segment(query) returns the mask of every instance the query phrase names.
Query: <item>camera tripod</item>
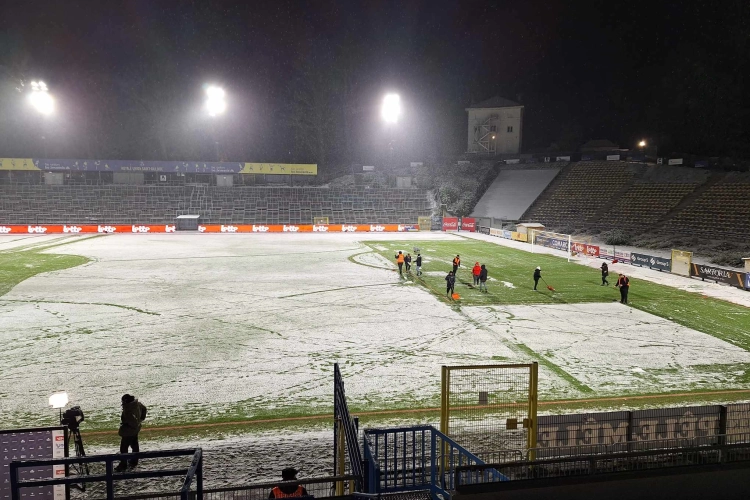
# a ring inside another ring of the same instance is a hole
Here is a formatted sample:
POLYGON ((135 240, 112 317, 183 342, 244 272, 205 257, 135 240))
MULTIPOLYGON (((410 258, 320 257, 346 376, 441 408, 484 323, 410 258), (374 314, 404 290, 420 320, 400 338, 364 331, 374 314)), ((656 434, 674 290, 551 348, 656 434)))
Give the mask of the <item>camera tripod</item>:
MULTIPOLYGON (((68 443, 71 439, 74 443, 75 453, 75 457, 86 457, 83 443, 79 428, 68 428, 68 443)), ((85 476, 90 474, 89 465, 87 462, 80 462, 76 463, 73 463, 69 466, 71 475, 85 476)), ((73 484, 72 486, 81 490, 81 491, 85 491, 85 483, 73 484)))

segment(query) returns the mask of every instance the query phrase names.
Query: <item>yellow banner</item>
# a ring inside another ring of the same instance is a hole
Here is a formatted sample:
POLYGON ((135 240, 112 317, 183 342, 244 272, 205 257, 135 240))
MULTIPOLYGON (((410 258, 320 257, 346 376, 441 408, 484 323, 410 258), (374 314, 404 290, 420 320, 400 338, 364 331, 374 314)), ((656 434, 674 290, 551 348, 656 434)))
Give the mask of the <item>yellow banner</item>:
POLYGON ((528 240, 528 235, 523 233, 516 232, 512 232, 511 235, 511 239, 514 240, 518 241, 527 242, 528 240))
POLYGON ((291 175, 317 175, 317 164, 294 164, 272 163, 245 163, 243 168, 240 173, 249 174, 291 175))
POLYGON ((18 170, 31 171, 38 171, 39 169, 33 164, 33 160, 30 158, 0 158, 0 170, 13 170, 20 171, 18 170))

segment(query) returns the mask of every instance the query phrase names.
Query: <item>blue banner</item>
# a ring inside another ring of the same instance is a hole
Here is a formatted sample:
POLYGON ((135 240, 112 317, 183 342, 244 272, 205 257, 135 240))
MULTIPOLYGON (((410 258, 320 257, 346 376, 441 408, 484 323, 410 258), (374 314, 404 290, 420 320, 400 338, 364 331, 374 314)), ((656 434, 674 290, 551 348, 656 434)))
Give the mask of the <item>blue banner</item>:
POLYGON ((167 173, 192 173, 215 174, 233 174, 240 173, 246 165, 242 162, 198 162, 176 161, 143 161, 121 160, 86 160, 64 159, 34 159, 33 163, 41 171, 66 172, 85 171, 96 172, 144 172, 167 173))
POLYGON ((747 274, 746 272, 745 283, 745 288, 748 290, 750 290, 750 272, 748 272, 747 274))
POLYGON ((562 239, 539 235, 537 235, 535 240, 535 244, 542 246, 565 251, 569 250, 568 246, 569 242, 567 239, 562 239))

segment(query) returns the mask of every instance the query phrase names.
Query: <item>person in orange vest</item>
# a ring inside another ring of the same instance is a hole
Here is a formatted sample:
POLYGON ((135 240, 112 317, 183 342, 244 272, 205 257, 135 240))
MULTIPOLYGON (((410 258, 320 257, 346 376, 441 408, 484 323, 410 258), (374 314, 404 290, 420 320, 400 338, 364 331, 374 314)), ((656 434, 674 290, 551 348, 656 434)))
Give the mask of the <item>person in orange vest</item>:
POLYGON ((628 304, 629 280, 624 274, 620 273, 616 286, 620 289, 621 301, 619 301, 623 304, 628 304))
POLYGON ((403 276, 403 266, 405 261, 405 257, 401 251, 399 251, 395 258, 398 265, 399 271, 400 276, 403 276))
POLYGON ((269 499, 273 499, 297 497, 307 497, 309 495, 306 489, 298 483, 290 482, 297 480, 296 476, 298 472, 295 468, 289 467, 282 470, 282 480, 284 483, 277 486, 272 489, 269 495, 269 499))
POLYGON ((455 277, 458 268, 460 267, 460 256, 457 254, 455 258, 453 260, 453 274, 455 277))
POLYGON ((473 283, 474 287, 479 285, 479 277, 481 272, 481 268, 479 262, 476 262, 474 267, 472 269, 473 283))

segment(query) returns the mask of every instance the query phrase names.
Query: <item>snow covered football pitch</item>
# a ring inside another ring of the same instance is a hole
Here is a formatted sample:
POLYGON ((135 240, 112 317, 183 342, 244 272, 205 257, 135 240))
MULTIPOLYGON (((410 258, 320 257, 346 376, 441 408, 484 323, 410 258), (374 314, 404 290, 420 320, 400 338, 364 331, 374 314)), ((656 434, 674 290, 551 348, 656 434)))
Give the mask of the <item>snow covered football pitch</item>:
MULTIPOLYGON (((0 298, 0 412, 7 428, 49 424, 48 395, 62 389, 86 411, 90 429, 116 429, 120 395, 133 393, 148 405, 152 426, 327 414, 332 412, 332 364, 340 362, 350 402, 355 411, 439 407, 440 365, 540 362, 540 398, 548 400, 749 388, 750 358, 749 308, 731 305, 738 327, 726 338, 638 308, 612 302, 615 290, 598 287, 597 272, 552 256, 541 256, 443 233, 413 233, 409 234, 117 235, 89 238, 73 236, 42 252, 85 256, 92 260, 85 265, 31 276, 0 298), (490 263, 490 294, 482 295, 459 280, 460 304, 442 299, 442 280, 453 254, 461 252, 466 266, 476 259, 490 263), (425 258, 425 280, 399 279, 391 255, 398 249, 412 252, 417 245, 425 258), (530 291, 530 272, 540 259, 556 279, 557 295, 530 291)), ((6 253, 14 251, 12 240, 0 240, 6 253)), ((645 300, 633 289, 631 301, 645 300)), ((717 300, 715 307, 731 307, 717 300)))

